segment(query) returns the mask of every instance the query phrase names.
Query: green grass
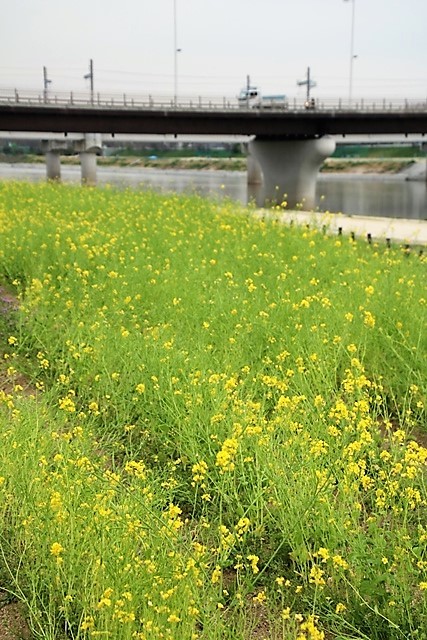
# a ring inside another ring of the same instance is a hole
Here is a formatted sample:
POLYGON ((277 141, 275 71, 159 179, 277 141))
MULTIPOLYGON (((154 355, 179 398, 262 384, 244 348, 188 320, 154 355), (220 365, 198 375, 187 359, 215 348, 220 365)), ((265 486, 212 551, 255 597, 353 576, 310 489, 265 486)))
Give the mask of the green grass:
POLYGON ((198 197, 60 186, 1 183, 0 188, 0 271, 3 281, 20 296, 21 308, 13 327, 4 327, 3 368, 14 391, 0 393, 0 487, 1 585, 27 604, 35 637, 53 640, 64 634, 71 638, 213 640, 357 638, 367 640, 426 638, 427 614, 426 442, 425 259, 396 247, 386 248, 257 219, 234 203, 203 200, 198 197), (17 385, 15 370, 24 371, 37 393, 32 398, 17 385))
POLYGON ((342 157, 351 158, 377 158, 384 159, 388 158, 392 159, 411 158, 426 157, 426 151, 420 148, 420 146, 410 145, 406 146, 402 145, 394 146, 389 145, 385 146, 377 145, 373 146, 359 145, 352 145, 338 145, 332 157, 340 158, 342 157))
POLYGON ((411 166, 415 161, 412 159, 384 159, 372 157, 363 159, 361 158, 328 158, 322 165, 321 172, 345 172, 349 173, 362 171, 364 173, 379 173, 396 174, 411 166))

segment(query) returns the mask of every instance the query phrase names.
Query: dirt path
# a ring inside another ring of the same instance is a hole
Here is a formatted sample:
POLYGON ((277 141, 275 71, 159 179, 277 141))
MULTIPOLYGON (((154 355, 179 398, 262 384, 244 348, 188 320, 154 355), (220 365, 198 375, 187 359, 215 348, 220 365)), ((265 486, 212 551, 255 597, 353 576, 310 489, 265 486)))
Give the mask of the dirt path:
POLYGON ((11 603, 1 606, 0 611, 0 640, 31 640, 31 633, 25 617, 23 605, 19 603, 11 603))

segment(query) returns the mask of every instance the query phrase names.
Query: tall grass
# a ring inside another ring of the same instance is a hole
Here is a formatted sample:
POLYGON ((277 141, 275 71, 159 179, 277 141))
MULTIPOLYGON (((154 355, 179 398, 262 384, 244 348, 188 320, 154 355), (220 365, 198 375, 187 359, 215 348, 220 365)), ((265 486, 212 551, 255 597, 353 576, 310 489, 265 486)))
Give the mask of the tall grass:
POLYGON ((2 586, 28 604, 35 637, 154 639, 344 638, 377 639, 426 638, 427 614, 426 440, 425 259, 397 248, 382 248, 257 219, 236 204, 151 193, 9 183, 0 185, 0 273, 21 299, 13 330, 5 329, 4 369, 11 391, 2 393, 0 466, 2 586), (25 371, 34 388, 33 398, 17 382, 15 371, 25 371))

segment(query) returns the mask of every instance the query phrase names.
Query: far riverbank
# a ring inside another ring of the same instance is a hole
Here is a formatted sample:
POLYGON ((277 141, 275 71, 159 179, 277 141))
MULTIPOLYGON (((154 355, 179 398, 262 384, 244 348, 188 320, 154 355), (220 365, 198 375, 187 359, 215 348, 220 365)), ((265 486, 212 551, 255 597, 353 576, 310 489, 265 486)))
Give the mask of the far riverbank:
MULTIPOLYGON (((153 156, 145 157, 116 155, 114 156, 99 156, 97 160, 99 166, 106 167, 144 168, 186 170, 241 171, 246 171, 246 157, 210 157, 206 156, 184 157, 161 157, 153 156)), ((336 173, 365 175, 366 174, 396 175, 410 173, 425 173, 426 159, 414 158, 327 158, 320 169, 320 173, 336 173)), ((18 154, 14 155, 0 154, 0 163, 9 165, 25 163, 32 164, 44 164, 45 160, 43 155, 27 154, 18 154)), ((80 163, 78 155, 69 156, 65 155, 61 157, 61 165, 76 165, 80 163)))

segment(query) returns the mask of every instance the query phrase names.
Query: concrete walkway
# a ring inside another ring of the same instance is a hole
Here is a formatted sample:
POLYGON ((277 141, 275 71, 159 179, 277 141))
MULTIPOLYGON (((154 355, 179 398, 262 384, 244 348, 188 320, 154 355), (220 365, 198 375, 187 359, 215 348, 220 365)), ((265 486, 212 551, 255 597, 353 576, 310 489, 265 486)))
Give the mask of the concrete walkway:
POLYGON ((295 211, 273 212, 266 209, 261 209, 256 212, 257 217, 272 217, 286 224, 308 225, 324 230, 332 235, 339 234, 349 235, 354 234, 354 238, 394 243, 412 246, 422 246, 427 245, 427 221, 423 220, 390 218, 366 216, 352 216, 341 214, 295 211))

